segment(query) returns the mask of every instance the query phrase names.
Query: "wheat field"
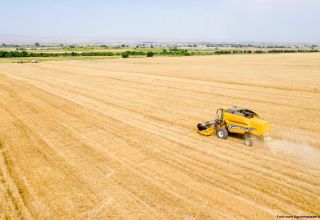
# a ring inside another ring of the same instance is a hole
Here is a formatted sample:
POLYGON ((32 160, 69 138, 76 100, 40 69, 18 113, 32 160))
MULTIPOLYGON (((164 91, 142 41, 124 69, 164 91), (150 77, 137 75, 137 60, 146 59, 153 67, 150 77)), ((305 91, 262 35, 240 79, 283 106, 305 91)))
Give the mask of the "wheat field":
POLYGON ((0 219, 220 219, 276 219, 276 215, 320 215, 320 53, 307 54, 243 55, 139 58, 80 61, 55 61, 32 64, 0 64, 0 219), (224 141, 214 136, 204 137, 196 133, 195 124, 212 119, 218 107, 242 106, 253 110, 272 124, 273 140, 247 148, 240 137, 232 137, 224 141))

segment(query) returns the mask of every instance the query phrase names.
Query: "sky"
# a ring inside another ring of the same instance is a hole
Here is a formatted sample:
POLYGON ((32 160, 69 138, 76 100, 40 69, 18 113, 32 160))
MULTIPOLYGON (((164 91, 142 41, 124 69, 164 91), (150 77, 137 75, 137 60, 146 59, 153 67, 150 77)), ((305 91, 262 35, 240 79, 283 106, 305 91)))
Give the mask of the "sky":
POLYGON ((298 42, 305 43, 320 42, 320 0, 156 0, 53 0, 0 0, 0 35, 16 35, 48 37, 80 37, 91 38, 104 37, 116 39, 130 39, 176 41, 202 41, 247 42, 276 42, 293 43, 298 42))

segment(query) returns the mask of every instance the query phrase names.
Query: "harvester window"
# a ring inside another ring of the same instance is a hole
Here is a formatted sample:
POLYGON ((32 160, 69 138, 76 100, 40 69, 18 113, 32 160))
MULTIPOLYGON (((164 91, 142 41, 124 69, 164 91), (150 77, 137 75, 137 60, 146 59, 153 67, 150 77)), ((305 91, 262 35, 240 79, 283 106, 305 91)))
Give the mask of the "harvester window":
POLYGON ((252 118, 257 115, 256 114, 256 113, 253 112, 249 110, 245 109, 239 111, 242 112, 244 116, 244 117, 248 118, 252 118))
POLYGON ((257 114, 250 110, 246 109, 228 109, 227 112, 243 117, 249 118, 253 118, 253 117, 257 116, 257 114))
POLYGON ((243 117, 244 117, 244 114, 240 111, 242 110, 236 109, 227 109, 228 114, 229 113, 243 117))

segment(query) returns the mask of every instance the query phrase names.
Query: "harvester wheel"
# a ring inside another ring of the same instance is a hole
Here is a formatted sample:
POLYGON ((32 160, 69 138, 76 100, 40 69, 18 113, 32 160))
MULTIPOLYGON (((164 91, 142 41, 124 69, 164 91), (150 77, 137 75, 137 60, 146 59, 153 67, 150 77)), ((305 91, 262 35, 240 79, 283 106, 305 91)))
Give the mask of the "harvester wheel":
POLYGON ((244 143, 246 146, 252 146, 253 144, 253 140, 250 138, 245 138, 244 143))
POLYGON ((228 135, 228 132, 226 128, 221 128, 219 129, 218 129, 217 133, 217 137, 223 139, 227 139, 228 135))

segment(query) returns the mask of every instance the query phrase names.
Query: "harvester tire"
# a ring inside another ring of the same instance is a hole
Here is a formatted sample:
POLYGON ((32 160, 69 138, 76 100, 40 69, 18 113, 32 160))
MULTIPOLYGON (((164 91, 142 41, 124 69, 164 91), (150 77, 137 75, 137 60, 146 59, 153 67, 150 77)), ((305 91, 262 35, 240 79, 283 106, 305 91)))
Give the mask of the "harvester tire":
POLYGON ((247 146, 252 146, 253 144, 253 140, 250 138, 245 138, 244 140, 244 144, 247 146))
POLYGON ((228 132, 226 128, 221 128, 217 130, 217 137, 223 139, 227 139, 228 135, 228 132))

